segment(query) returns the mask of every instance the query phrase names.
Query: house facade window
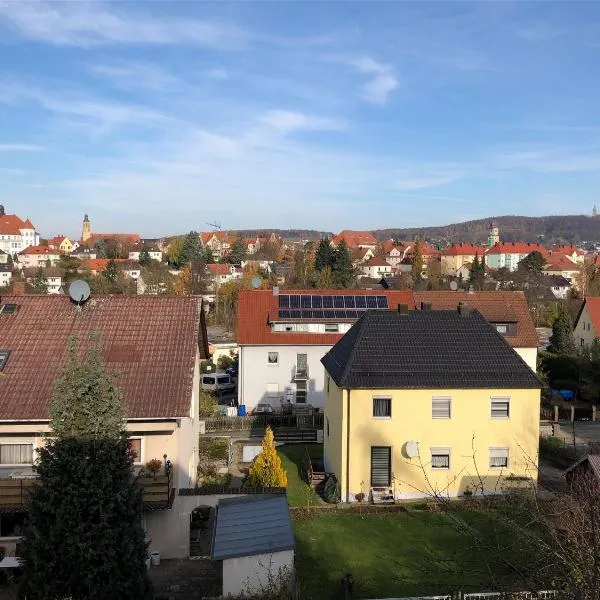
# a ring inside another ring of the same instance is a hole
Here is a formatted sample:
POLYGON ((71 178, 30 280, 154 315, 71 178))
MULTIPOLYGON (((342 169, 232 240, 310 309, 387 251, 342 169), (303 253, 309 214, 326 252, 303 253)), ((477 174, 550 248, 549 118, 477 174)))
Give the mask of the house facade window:
POLYGON ((134 455, 134 464, 142 464, 143 460, 142 449, 142 438, 129 438, 129 445, 134 455))
POLYGON ((491 419, 508 419, 510 415, 510 398, 503 397, 501 398, 491 398, 491 419))
POLYGON ((279 353, 277 352, 268 352, 267 360, 269 365, 278 365, 279 361, 279 353))
POLYGON ((324 327, 325 327, 325 332, 328 333, 337 333, 339 329, 338 324, 336 323, 326 323, 324 327))
POLYGON ((494 469, 500 469, 508 467, 509 455, 509 448, 490 448, 489 468, 494 469))
POLYGON ((432 419, 451 419, 451 397, 433 397, 432 400, 432 419))
POLYGON ((391 447, 373 446, 371 448, 371 486, 376 487, 389 486, 391 482, 391 447))
POLYGON ((23 444, 0 444, 0 464, 5 465, 29 465, 33 463, 33 444, 29 443, 23 444))
POLYGON ((378 418, 391 418, 391 398, 387 397, 374 397, 373 400, 373 417, 378 418))
POLYGON ((446 470, 450 468, 450 455, 451 453, 449 448, 431 448, 431 468, 434 469, 446 470))

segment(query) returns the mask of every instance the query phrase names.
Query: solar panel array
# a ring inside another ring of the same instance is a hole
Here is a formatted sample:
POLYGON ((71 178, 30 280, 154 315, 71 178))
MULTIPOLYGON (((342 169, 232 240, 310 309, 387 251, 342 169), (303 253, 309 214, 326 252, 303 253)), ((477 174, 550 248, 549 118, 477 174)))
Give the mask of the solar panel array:
POLYGON ((341 295, 314 295, 287 294, 279 296, 279 319, 358 319, 367 310, 388 309, 388 301, 386 296, 345 294, 341 295))

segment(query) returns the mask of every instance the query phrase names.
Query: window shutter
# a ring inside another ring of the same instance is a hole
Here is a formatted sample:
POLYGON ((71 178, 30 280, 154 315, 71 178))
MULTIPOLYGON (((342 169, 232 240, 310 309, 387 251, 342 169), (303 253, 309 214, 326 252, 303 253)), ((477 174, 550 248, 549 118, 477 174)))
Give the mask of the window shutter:
POLYGON ((390 485, 391 459, 391 447, 371 447, 371 485, 375 487, 390 485))
POLYGON ((437 398, 432 398, 432 419, 450 419, 451 415, 451 398, 447 397, 441 397, 437 398))
POLYGON ((509 414, 510 398, 491 398, 491 418, 508 418, 509 414))

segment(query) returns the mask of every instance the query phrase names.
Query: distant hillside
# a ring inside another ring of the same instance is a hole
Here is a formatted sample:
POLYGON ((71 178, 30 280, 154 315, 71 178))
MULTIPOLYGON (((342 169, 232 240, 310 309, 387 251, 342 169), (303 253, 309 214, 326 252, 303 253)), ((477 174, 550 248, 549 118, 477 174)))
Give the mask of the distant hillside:
POLYGON ((562 215, 558 216, 531 217, 515 216, 502 216, 451 224, 446 226, 413 228, 385 229, 373 231, 374 235, 381 240, 390 239, 411 240, 418 236, 423 239, 430 242, 444 245, 460 241, 473 243, 486 241, 490 221, 494 220, 499 225, 501 241, 517 241, 534 242, 539 241, 546 244, 557 244, 570 243, 577 244, 600 241, 600 218, 581 215, 562 215))

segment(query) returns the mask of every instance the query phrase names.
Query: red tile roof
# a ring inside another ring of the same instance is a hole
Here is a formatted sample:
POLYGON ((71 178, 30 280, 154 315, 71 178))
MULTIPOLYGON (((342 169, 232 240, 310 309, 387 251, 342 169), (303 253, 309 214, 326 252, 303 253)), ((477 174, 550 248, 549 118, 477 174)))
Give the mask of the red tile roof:
POLYGON ((111 261, 115 263, 119 269, 130 270, 139 270, 140 266, 138 261, 126 259, 110 259, 99 258, 95 259, 84 259, 80 265, 79 270, 87 270, 96 272, 105 270, 111 261))
POLYGON ((21 235, 21 229, 35 229, 29 220, 22 221, 17 215, 0 215, 0 234, 9 235, 21 235))
MULTIPOLYGON (((268 320, 270 316, 276 316, 278 311, 278 297, 273 295, 272 290, 241 290, 239 296, 238 303, 236 329, 236 339, 239 344, 246 345, 318 345, 333 346, 343 335, 331 333, 325 334, 272 332, 268 320)), ((395 307, 399 304, 407 304, 411 307, 415 306, 411 290, 394 291, 390 290, 311 290, 288 290, 284 293, 295 294, 324 295, 366 295, 387 296, 389 307, 395 307)))
POLYGON ((60 246, 60 245, 66 238, 66 236, 60 235, 58 235, 48 240, 48 245, 49 247, 56 246, 60 246))
POLYGON ((506 340, 514 347, 538 347, 538 338, 525 296, 522 291, 493 291, 489 292, 481 291, 472 292, 454 291, 424 291, 414 293, 415 302, 418 307, 423 302, 431 302, 433 309, 449 310, 457 308, 458 302, 463 302, 478 310, 489 321, 494 323, 511 322, 517 322, 517 336, 513 337, 506 336, 506 340))
POLYGON ((380 256, 374 256, 366 262, 363 266, 371 267, 374 266, 382 266, 391 267, 391 265, 385 260, 380 256))
POLYGON ((464 243, 458 243, 451 246, 443 250, 441 254, 445 256, 473 256, 476 254, 482 257, 486 249, 484 246, 477 246, 472 244, 464 243))
POLYGON ((217 238, 221 243, 226 242, 232 243, 235 238, 232 235, 231 240, 229 233, 225 231, 216 231, 212 232, 203 232, 199 235, 203 244, 206 244, 213 236, 217 238))
POLYGON ((214 264, 208 264, 207 267, 211 275, 215 276, 222 275, 227 275, 231 273, 231 268, 236 266, 232 264, 220 263, 216 263, 214 264))
POLYGON ((561 271, 578 271, 580 268, 580 266, 576 264, 565 255, 561 254, 553 254, 546 259, 546 263, 544 267, 544 272, 561 271))
POLYGON ((51 249, 47 246, 30 246, 25 249, 18 254, 23 255, 57 255, 57 251, 51 249))
POLYGON ((200 298, 191 296, 93 296, 79 312, 67 296, 2 296, 1 302, 18 304, 17 312, 0 316, 0 347, 12 351, 0 379, 0 420, 32 420, 49 418, 48 405, 59 366, 64 363, 69 336, 76 336, 80 341, 83 351, 90 332, 100 332, 107 370, 117 375, 117 382, 123 393, 127 414, 131 418, 163 418, 188 416, 190 409, 195 359, 200 341, 200 358, 205 358, 206 331, 203 325, 200 298))
POLYGON ((383 251, 388 255, 391 251, 396 245, 393 239, 387 239, 382 245, 383 251))
POLYGON ((600 297, 590 297, 586 297, 581 306, 575 322, 576 325, 581 316, 584 307, 587 307, 588 314, 593 326, 597 336, 600 332, 600 297))
POLYGON ((585 251, 573 245, 564 245, 562 246, 558 246, 551 249, 552 254, 558 253, 557 254, 571 255, 575 254, 578 256, 585 256, 585 251))
POLYGON ((520 254, 527 255, 535 251, 540 252, 543 256, 547 256, 549 254, 547 249, 542 245, 533 243, 515 242, 499 242, 487 250, 487 254, 520 254))
POLYGON ((112 239, 125 243, 135 244, 139 243, 141 238, 139 234, 121 233, 94 233, 84 242, 88 247, 92 247, 101 240, 112 239))
POLYGON ((378 241, 369 231, 360 231, 344 230, 332 238, 331 242, 335 245, 339 245, 343 240, 349 248, 356 248, 360 246, 378 246, 378 241))

